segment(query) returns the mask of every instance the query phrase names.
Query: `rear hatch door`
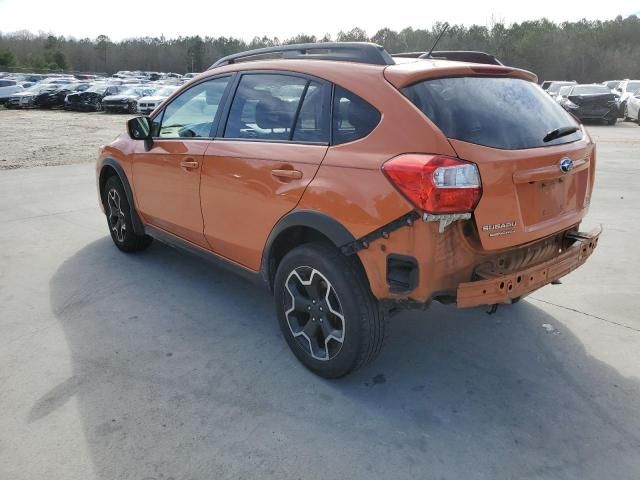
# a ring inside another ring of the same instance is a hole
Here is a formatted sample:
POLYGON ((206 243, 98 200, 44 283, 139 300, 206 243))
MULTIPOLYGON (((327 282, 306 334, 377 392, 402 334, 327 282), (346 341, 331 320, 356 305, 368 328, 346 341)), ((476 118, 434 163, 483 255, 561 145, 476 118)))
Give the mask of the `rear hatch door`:
POLYGON ((482 196, 473 214, 483 249, 497 250, 527 243, 552 234, 578 223, 585 214, 589 202, 595 158, 593 144, 580 124, 533 82, 520 78, 492 75, 476 75, 427 79, 405 87, 401 91, 448 137, 459 158, 476 163, 482 182, 482 196), (554 130, 564 131, 564 135, 553 135, 554 130))

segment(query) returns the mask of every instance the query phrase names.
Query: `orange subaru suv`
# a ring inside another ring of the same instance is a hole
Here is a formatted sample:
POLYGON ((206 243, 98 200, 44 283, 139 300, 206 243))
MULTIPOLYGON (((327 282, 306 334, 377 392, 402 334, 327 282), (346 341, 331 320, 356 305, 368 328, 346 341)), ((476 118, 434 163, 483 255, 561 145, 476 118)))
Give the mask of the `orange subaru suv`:
POLYGON ((363 43, 286 45, 227 56, 178 90, 149 115, 129 120, 128 132, 101 149, 97 165, 98 190, 113 241, 124 253, 146 249, 153 238, 183 247, 225 265, 267 286, 273 292, 280 329, 294 354, 307 368, 324 377, 340 377, 372 360, 380 351, 385 335, 385 320, 402 308, 425 307, 435 300, 462 308, 514 302, 582 265, 595 249, 602 228, 583 233, 578 228, 588 209, 594 181, 596 149, 586 130, 537 86, 535 74, 503 65, 492 56, 476 52, 441 52, 392 56, 378 45, 363 43))

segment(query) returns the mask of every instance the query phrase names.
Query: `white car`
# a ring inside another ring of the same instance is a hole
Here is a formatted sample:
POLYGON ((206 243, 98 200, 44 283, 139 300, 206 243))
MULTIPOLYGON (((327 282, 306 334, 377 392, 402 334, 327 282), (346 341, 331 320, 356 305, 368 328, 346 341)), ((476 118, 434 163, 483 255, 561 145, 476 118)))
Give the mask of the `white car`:
POLYGON ((572 86, 578 83, 575 81, 552 81, 549 85, 546 91, 551 97, 555 99, 559 92, 560 88, 567 86, 572 86))
POLYGON ((143 97, 138 100, 138 112, 145 114, 150 113, 168 97, 179 88, 176 86, 165 86, 157 90, 152 95, 143 97))
POLYGON ((560 88, 554 99, 558 103, 562 105, 569 93, 573 87, 573 85, 567 85, 569 86, 564 86, 560 88))
POLYGON ((640 80, 623 80, 618 86, 615 91, 616 93, 620 95, 620 108, 619 117, 621 117, 626 121, 629 117, 627 110, 627 102, 629 98, 633 96, 640 91, 640 80))
POLYGON ((22 91, 23 87, 19 85, 17 81, 12 79, 0 79, 0 104, 4 104, 11 96, 22 91))
POLYGON ((635 95, 628 98, 626 108, 626 114, 630 120, 635 120, 640 126, 640 92, 637 92, 635 95))

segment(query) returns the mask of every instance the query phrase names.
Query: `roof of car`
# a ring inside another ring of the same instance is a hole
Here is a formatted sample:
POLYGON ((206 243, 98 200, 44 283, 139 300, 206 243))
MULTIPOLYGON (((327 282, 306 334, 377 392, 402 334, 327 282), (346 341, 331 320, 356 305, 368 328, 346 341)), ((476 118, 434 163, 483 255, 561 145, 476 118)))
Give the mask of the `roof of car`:
POLYGON ((278 70, 304 73, 326 79, 338 84, 351 83, 365 76, 374 75, 379 79, 380 74, 384 72, 384 77, 398 89, 422 79, 466 75, 476 76, 481 75, 514 77, 537 82, 537 76, 530 72, 517 68, 495 65, 490 65, 434 59, 398 58, 396 63, 392 65, 377 65, 365 63, 314 60, 282 59, 260 60, 228 64, 210 69, 199 76, 198 79, 237 71, 258 70, 278 70))

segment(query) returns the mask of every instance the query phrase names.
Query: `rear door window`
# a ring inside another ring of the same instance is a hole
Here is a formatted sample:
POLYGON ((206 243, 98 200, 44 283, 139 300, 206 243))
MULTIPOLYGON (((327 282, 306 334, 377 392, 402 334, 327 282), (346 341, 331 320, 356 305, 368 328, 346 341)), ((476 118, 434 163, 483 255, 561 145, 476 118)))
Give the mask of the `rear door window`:
POLYGON ((298 142, 307 142, 328 143, 329 139, 330 97, 331 84, 314 81, 310 81, 306 89, 302 103, 297 117, 292 140, 298 142))
POLYGON ((224 138, 282 141, 290 140, 294 125, 294 120, 307 85, 309 81, 305 78, 295 76, 278 74, 245 74, 241 78, 231 106, 224 134, 224 138))
POLYGON ((422 81, 401 90, 447 137, 468 142, 501 149, 525 149, 573 142, 583 137, 580 130, 547 142, 543 140, 548 133, 561 127, 578 126, 578 122, 535 84, 521 79, 486 77, 454 77, 422 81))
POLYGON ((378 124, 381 118, 380 112, 363 99, 342 87, 336 86, 335 88, 333 104, 333 120, 332 124, 333 144, 340 144, 353 141, 367 136, 378 124))

